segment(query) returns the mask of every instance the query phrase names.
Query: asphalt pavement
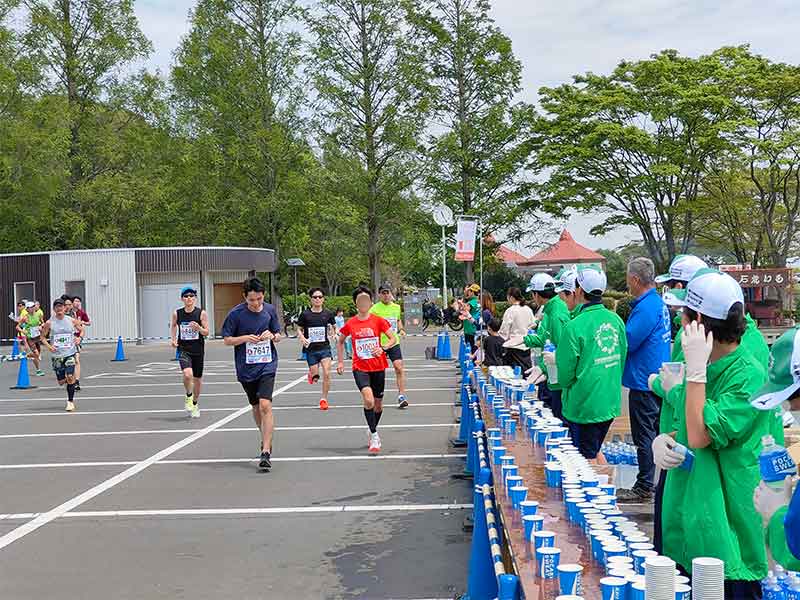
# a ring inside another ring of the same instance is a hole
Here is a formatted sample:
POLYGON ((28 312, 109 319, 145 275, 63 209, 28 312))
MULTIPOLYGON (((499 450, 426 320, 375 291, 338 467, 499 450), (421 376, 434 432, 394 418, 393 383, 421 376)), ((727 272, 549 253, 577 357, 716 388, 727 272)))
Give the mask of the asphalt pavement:
POLYGON ((82 355, 83 372, 74 414, 64 412, 65 393, 48 367, 46 377, 30 377, 35 389, 13 390, 19 363, 3 363, 0 375, 0 599, 15 600, 51 598, 88 600, 165 598, 218 599, 290 599, 342 598, 411 600, 451 598, 465 589, 470 539, 461 526, 471 507, 471 483, 450 477, 463 471, 463 451, 450 448, 449 439, 454 433, 455 364, 425 360, 424 351, 436 338, 415 338, 404 341, 410 408, 396 409, 396 379, 388 370, 385 410, 379 429, 384 449, 378 457, 367 454, 367 433, 360 398, 349 370, 334 379, 328 412, 317 409, 321 386, 309 386, 295 340, 282 341, 274 404, 276 429, 271 473, 257 470, 259 439, 246 399, 235 377, 231 350, 218 342, 208 342, 200 419, 191 419, 183 409, 183 390, 173 350, 165 345, 126 346, 127 362, 112 362, 114 347, 105 345, 86 346, 82 355))

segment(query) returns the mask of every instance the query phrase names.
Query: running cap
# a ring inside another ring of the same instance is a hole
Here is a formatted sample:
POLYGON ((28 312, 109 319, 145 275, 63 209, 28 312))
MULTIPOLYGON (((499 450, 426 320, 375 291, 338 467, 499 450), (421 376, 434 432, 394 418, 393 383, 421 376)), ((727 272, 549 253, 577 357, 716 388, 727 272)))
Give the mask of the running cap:
POLYGON ((474 283, 470 285, 465 289, 471 290, 474 293, 479 293, 481 289, 479 284, 475 283, 474 283))
POLYGON ((191 286, 187 286, 182 289, 180 294, 181 296, 182 297, 188 293, 192 293, 196 295, 197 295, 197 291, 192 287, 191 286))
POLYGON ((553 277, 546 273, 538 273, 533 275, 526 290, 528 292, 540 292, 548 290, 555 290, 556 283, 553 277))
POLYGON ((670 264, 668 273, 660 275, 655 278, 655 282, 659 284, 663 284, 669 281, 674 280, 685 282, 690 281, 699 270, 708 268, 708 266, 702 259, 693 255, 684 254, 680 255, 676 255, 670 264))
POLYGON ((607 285, 607 278, 605 273, 597 267, 590 266, 579 269, 576 276, 576 282, 578 286, 587 293, 599 295, 606 291, 607 285))
POLYGON ((684 299, 680 299, 678 294, 679 290, 673 290, 670 298, 664 298, 665 303, 671 306, 684 306, 708 317, 724 320, 728 318, 729 311, 734 304, 738 303, 745 304, 742 289, 735 279, 729 275, 713 269, 706 268, 698 271, 688 284, 685 293, 684 299))
POLYGON ((387 282, 385 282, 380 285, 378 289, 379 293, 385 291, 390 291, 391 293, 392 289, 391 284, 387 282))
POLYGON ((25 303, 25 307, 28 308, 33 308, 35 305, 35 303, 31 301, 26 301, 25 303))
POLYGON ((53 302, 53 308, 57 307, 58 306, 64 306, 65 304, 64 300, 63 300, 60 298, 56 298, 53 302))
POLYGON ((566 269, 566 268, 560 271, 556 278, 556 284, 555 288, 557 292, 570 292, 574 293, 576 285, 577 271, 575 268, 566 269))
POLYGON ((771 349, 767 383, 751 397, 751 405, 760 410, 769 410, 779 405, 793 395, 800 387, 800 327, 796 326, 785 333, 774 342, 771 349))

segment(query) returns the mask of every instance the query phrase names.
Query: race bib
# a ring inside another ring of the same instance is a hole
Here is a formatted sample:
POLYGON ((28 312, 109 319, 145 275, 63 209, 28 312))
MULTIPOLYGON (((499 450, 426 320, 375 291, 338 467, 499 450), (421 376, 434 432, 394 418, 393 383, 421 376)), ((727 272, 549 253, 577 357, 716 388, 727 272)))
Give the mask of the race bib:
POLYGON ((53 346, 57 352, 64 352, 72 350, 74 347, 74 340, 75 338, 73 333, 60 333, 58 334, 54 334, 53 339, 53 346))
POLYGON ((397 332, 398 328, 398 319, 393 317, 389 317, 385 319, 389 322, 389 323, 391 327, 391 331, 393 332, 397 332))
POLYGON ((374 358, 374 351, 379 345, 379 341, 377 337, 359 338, 355 340, 355 346, 356 354, 359 358, 367 360, 368 359, 374 358))
POLYGON ((272 354, 271 341, 267 340, 258 343, 246 342, 246 364, 264 364, 272 362, 272 354))
POLYGON ((35 327, 30 327, 29 330, 29 337, 34 338, 39 337, 41 332, 41 327, 37 326, 35 327))
POLYGON ((325 327, 309 327, 308 330, 308 338, 309 342, 314 343, 324 342, 327 340, 325 327))
POLYGON ((192 330, 190 323, 180 323, 180 339, 185 341, 198 340, 199 338, 199 331, 192 330))

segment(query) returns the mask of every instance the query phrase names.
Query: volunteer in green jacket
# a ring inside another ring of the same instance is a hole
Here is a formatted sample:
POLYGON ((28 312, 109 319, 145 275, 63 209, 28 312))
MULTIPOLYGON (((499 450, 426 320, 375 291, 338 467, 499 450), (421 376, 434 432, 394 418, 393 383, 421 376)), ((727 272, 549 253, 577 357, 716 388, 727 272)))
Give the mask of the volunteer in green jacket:
MULTIPOLYGON (((685 359, 685 382, 668 390, 663 409, 672 411, 673 434, 661 434, 652 442, 656 466, 668 471, 663 498, 663 552, 689 573, 695 557, 710 556, 725 561, 725 598, 760 598, 760 580, 767 575, 767 561, 761 524, 752 502, 753 491, 760 479, 758 460, 763 435, 771 434, 782 444, 783 434, 777 413, 754 411, 750 405, 750 396, 764 384, 767 373, 741 342, 746 326, 742 289, 728 274, 708 269, 699 271, 688 285, 684 309, 684 329, 681 341, 685 359), (675 441, 691 449, 695 455, 690 470, 676 468, 682 461, 681 455, 673 449, 675 441)), ((667 380, 666 388, 676 382, 667 380)))
POLYGON ((576 317, 568 323, 561 337, 561 342, 555 353, 559 382, 562 386, 563 413, 568 423, 571 437, 583 456, 590 460, 595 458, 615 417, 620 416, 623 368, 627 353, 625 326, 621 319, 602 304, 602 295, 607 285, 606 275, 599 269, 588 267, 577 271, 575 294, 578 302, 584 305, 576 317))
POLYGON ((569 311, 570 320, 574 318, 580 312, 581 306, 578 302, 575 294, 577 271, 573 268, 568 269, 564 268, 558 274, 556 278, 556 290, 559 296, 566 305, 569 311))
POLYGON ((481 290, 478 284, 473 283, 465 288, 464 293, 464 302, 466 305, 467 314, 463 321, 464 325, 464 335, 465 341, 470 347, 473 352, 476 348, 475 336, 477 328, 476 327, 480 318, 480 308, 477 296, 481 290))
MULTIPOLYGON (((549 275, 542 272, 533 276, 528 287, 528 291, 533 293, 533 298, 537 306, 543 307, 541 320, 535 332, 524 337, 525 347, 532 348, 544 348, 549 340, 557 349, 561 342, 562 334, 567 324, 570 320, 568 307, 557 294, 556 287, 556 281, 549 275)), ((547 376, 547 384, 539 384, 539 398, 545 405, 550 407, 555 417, 561 419, 563 415, 562 410, 562 388, 552 368, 549 373, 547 366, 542 359, 539 366, 547 376)))
MULTIPOLYGON (((778 489, 771 488, 762 481, 754 492, 753 499, 756 510, 761 515, 766 531, 766 542, 773 560, 788 570, 800 571, 800 494, 794 484, 793 478, 787 477, 783 487, 778 489)), ((751 405, 759 410, 771 411, 780 406, 786 406, 791 410, 800 410, 800 327, 795 327, 782 335, 772 346, 768 383, 751 398, 751 405)))
POLYGON ((400 344, 400 337, 406 334, 402 319, 401 308, 399 304, 394 302, 392 291, 390 284, 384 283, 379 288, 379 301, 372 306, 369 312, 386 319, 389 323, 397 341, 393 346, 387 347, 388 337, 382 333, 380 342, 382 346, 386 348, 385 352, 393 367, 396 375, 398 391, 398 408, 403 409, 407 408, 409 404, 406 398, 406 388, 403 359, 400 344))

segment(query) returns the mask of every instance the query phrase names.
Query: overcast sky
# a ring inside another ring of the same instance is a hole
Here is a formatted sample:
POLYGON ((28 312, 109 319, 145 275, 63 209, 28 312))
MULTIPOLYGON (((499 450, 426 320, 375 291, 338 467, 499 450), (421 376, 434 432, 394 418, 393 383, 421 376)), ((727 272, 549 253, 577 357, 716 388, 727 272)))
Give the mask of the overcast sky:
MULTIPOLYGON (((790 0, 493 0, 493 15, 501 29, 512 39, 514 50, 523 65, 524 99, 535 103, 538 88, 569 81, 572 75, 588 71, 607 73, 622 59, 640 59, 666 48, 673 48, 684 54, 693 56, 709 52, 723 45, 750 44, 753 50, 774 60, 800 63, 800 46, 797 42, 797 29, 800 22, 800 1, 790 0)), ((143 30, 156 47, 149 66, 168 72, 174 50, 189 27, 188 14, 195 2, 191 0, 136 0, 136 10, 143 30)), ((580 216, 570 220, 568 227, 578 241, 592 248, 615 247, 637 237, 635 232, 623 231, 601 238, 591 237, 587 231, 599 218, 580 216)))

